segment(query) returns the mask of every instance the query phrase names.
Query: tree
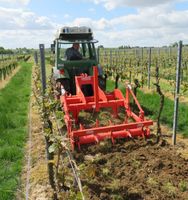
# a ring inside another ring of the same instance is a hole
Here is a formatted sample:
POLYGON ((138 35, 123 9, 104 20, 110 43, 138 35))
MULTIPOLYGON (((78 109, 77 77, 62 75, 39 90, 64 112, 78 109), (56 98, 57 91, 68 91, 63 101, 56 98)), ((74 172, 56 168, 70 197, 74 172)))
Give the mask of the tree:
POLYGON ((173 47, 177 47, 178 46, 178 42, 175 42, 169 46, 173 47))

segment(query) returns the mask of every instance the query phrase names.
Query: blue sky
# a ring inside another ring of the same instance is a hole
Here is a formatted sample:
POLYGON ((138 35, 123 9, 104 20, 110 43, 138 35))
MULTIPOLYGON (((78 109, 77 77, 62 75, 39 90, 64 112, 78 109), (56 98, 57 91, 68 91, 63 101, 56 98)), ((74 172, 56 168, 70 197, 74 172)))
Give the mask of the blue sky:
POLYGON ((34 0, 29 3, 28 7, 39 15, 47 15, 48 17, 52 17, 55 15, 57 16, 56 20, 60 23, 62 23, 62 20, 66 14, 67 15, 71 16, 69 20, 76 18, 85 17, 90 17, 94 19, 99 19, 103 17, 107 18, 108 19, 112 19, 113 17, 117 17, 126 14, 130 14, 136 12, 136 9, 129 7, 121 7, 114 10, 108 11, 100 4, 95 4, 91 2, 87 1, 65 0, 64 1, 60 0, 56 0, 55 2, 51 0, 34 0), (46 2, 45 7, 44 6, 44 2, 46 2), (43 8, 45 9, 40 9, 43 8))
POLYGON ((0 0, 0 46, 4 46, 6 48, 15 48, 20 47, 37 48, 39 43, 43 43, 48 47, 53 40, 56 30, 60 27, 65 25, 72 26, 90 26, 93 30, 95 38, 99 40, 99 44, 103 45, 106 47, 117 47, 122 45, 139 46, 159 46, 168 45, 182 39, 184 43, 188 43, 188 0, 157 0, 153 1, 149 0, 0 0))

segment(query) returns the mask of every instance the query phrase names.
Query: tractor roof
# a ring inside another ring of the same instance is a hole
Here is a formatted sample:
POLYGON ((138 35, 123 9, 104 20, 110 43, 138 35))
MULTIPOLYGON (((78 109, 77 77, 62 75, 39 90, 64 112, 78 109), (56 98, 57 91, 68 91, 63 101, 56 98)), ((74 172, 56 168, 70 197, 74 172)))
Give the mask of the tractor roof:
POLYGON ((58 30, 56 34, 56 39, 58 39, 68 41, 82 40, 86 40, 88 41, 93 40, 93 34, 91 28, 83 26, 81 27, 63 27, 58 30))

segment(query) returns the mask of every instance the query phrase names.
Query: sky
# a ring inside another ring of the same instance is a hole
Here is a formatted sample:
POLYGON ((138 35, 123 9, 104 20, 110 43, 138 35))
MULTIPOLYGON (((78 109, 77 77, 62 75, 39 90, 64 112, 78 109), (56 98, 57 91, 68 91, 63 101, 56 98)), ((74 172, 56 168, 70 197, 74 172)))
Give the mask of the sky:
POLYGON ((57 29, 64 26, 90 26, 93 30, 95 39, 99 40, 98 45, 102 45, 105 47, 118 47, 123 45, 136 46, 154 46, 158 47, 168 45, 182 40, 184 44, 188 44, 188 0, 0 0, 0 46, 7 48, 18 48, 22 47, 33 48, 38 48, 39 44, 45 44, 45 47, 49 47, 53 40, 57 29))

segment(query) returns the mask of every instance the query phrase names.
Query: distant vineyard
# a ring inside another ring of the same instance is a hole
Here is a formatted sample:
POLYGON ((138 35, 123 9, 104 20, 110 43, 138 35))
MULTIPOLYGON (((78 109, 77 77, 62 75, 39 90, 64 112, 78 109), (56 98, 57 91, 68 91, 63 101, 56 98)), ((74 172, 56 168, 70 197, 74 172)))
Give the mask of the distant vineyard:
MULTIPOLYGON (((104 70, 108 75, 114 77, 119 73, 121 80, 128 80, 133 83, 134 79, 138 79, 142 86, 148 85, 148 76, 150 76, 151 82, 155 81, 151 79, 155 77, 155 69, 157 65, 159 68, 159 75, 160 79, 163 79, 167 81, 165 89, 173 90, 175 82, 176 76, 177 54, 177 48, 142 48, 120 49, 109 49, 101 48, 98 50, 99 62, 104 70)), ((184 46, 183 51, 181 73, 181 84, 182 92, 186 92, 188 89, 188 48, 184 46)))
MULTIPOLYGON (((149 83, 147 82, 150 81, 150 87, 154 88, 155 79, 156 71, 156 66, 160 67, 159 68, 159 72, 160 84, 164 92, 169 92, 174 94, 174 91, 176 79, 177 52, 177 47, 169 47, 167 48, 131 48, 127 49, 109 48, 98 48, 97 51, 99 62, 102 67, 104 72, 108 75, 108 79, 113 79, 113 81, 118 73, 120 77, 120 81, 124 82, 125 80, 131 82, 129 83, 134 83, 134 80, 137 79, 142 87, 148 87, 149 83), (147 79, 150 78, 150 80, 147 79)), ((187 95, 188 93, 188 47, 183 47, 182 57, 181 74, 181 95, 187 95)), ((49 56, 48 52, 47 61, 49 64, 54 65, 54 56, 49 56)))
POLYGON ((24 55, 18 55, 20 56, 12 57, 5 57, 2 59, 0 59, 0 81, 4 80, 5 78, 11 74, 14 69, 18 66, 18 62, 23 60, 26 61, 28 60, 30 56, 26 55, 28 56, 24 55))

